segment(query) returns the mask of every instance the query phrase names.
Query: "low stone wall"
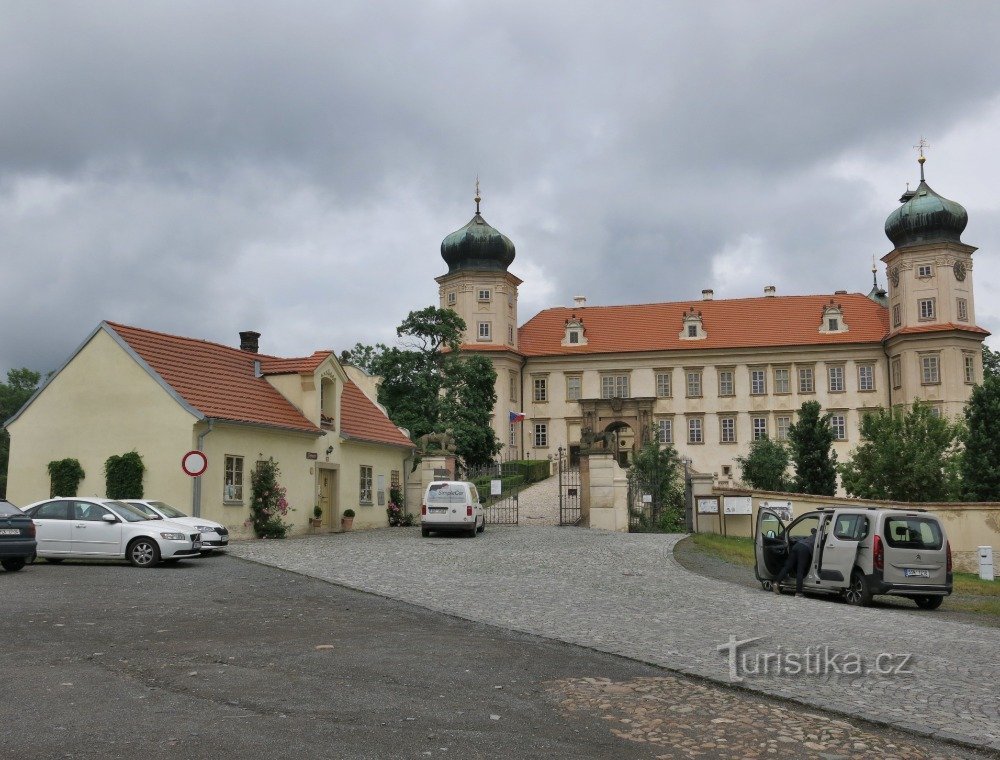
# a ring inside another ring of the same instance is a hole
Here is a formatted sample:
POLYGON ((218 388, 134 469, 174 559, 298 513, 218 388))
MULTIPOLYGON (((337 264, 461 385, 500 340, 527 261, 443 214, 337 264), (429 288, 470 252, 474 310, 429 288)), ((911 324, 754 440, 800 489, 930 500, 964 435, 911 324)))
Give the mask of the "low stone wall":
POLYGON ((790 506, 792 516, 796 517, 820 507, 876 507, 925 510, 940 518, 950 542, 956 571, 978 573, 977 546, 992 545, 995 555, 1000 554, 1000 503, 905 503, 786 493, 714 488, 694 483, 695 532, 706 532, 745 537, 752 537, 757 514, 761 505, 790 506), (725 505, 727 497, 734 502, 751 498, 752 510, 751 515, 725 514, 725 505), (698 514, 698 498, 719 498, 719 514, 698 514))

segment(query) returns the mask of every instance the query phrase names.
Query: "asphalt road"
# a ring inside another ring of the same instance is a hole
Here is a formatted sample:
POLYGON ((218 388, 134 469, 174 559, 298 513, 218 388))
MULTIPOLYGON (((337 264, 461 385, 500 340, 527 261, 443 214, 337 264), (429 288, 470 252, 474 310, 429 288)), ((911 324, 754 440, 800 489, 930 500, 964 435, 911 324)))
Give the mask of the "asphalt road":
MULTIPOLYGON (((635 758, 693 756, 714 708, 670 739, 670 746, 691 745, 681 754, 654 742, 671 724, 648 712, 649 698, 665 704, 689 688, 702 700, 738 700, 725 708, 729 715, 774 713, 787 725, 788 705, 673 676, 635 662, 455 618, 230 557, 218 556, 145 571, 110 563, 37 563, 18 573, 0 573, 4 649, 3 690, 0 699, 0 756, 7 758, 318 758, 493 757, 516 758, 635 758)), ((906 739, 885 731, 828 724, 818 716, 798 717, 848 739, 889 743, 903 754, 906 739)), ((740 734, 769 758, 768 747, 743 724, 740 734)), ((952 747, 920 742, 922 751, 968 756, 952 747)), ((799 744, 784 745, 781 757, 812 755, 799 744)), ((740 749, 737 756, 758 756, 740 749)))

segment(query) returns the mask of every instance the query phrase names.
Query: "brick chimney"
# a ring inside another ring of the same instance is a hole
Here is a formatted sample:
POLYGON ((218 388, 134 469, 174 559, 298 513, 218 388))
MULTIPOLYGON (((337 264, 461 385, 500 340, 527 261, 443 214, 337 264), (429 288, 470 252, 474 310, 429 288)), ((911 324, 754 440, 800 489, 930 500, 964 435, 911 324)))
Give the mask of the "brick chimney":
POLYGON ((702 297, 704 301, 709 301, 713 300, 714 296, 714 289, 702 289, 702 297))
POLYGON ((261 334, 254 331, 242 331, 239 333, 240 339, 240 349, 243 351, 253 353, 258 353, 259 339, 261 334))

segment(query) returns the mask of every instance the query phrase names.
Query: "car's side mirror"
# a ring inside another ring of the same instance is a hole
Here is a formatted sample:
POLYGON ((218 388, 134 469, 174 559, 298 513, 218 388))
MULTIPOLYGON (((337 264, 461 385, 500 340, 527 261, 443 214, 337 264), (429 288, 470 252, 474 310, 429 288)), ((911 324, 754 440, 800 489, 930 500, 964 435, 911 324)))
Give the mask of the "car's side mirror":
POLYGON ((768 530, 766 533, 766 537, 769 538, 775 538, 776 534, 774 530, 768 530))
POLYGON ((113 515, 109 514, 105 514, 101 516, 103 521, 109 523, 117 523, 118 519, 113 515))

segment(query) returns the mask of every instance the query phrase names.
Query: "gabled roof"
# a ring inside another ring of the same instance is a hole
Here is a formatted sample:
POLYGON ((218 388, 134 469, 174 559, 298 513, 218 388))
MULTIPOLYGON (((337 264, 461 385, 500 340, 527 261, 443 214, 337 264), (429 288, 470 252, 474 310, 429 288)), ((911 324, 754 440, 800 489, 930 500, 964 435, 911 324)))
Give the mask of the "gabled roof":
POLYGON ((861 294, 848 294, 764 297, 718 300, 699 300, 641 305, 611 306, 557 307, 544 310, 519 328, 519 351, 523 356, 580 355, 652 351, 692 350, 872 343, 879 343, 888 333, 888 310, 861 294), (840 333, 819 333, 824 308, 831 300, 843 307, 843 318, 850 330, 840 333), (679 337, 683 327, 683 314, 691 309, 701 313, 706 339, 684 340, 679 337), (586 345, 563 345, 566 320, 574 316, 582 321, 587 337, 586 345))
POLYGON ((308 374, 314 372, 333 352, 328 350, 315 351, 310 357, 293 358, 260 357, 263 374, 308 374))
POLYGON ((260 359, 262 367, 268 362, 308 363, 316 356, 290 360, 262 355, 203 340, 181 337, 105 321, 106 326, 115 334, 188 405, 208 418, 269 426, 319 434, 324 432, 310 421, 263 377, 255 377, 254 362, 260 359))
POLYGON ((348 440, 358 440, 412 448, 413 443, 363 392, 358 386, 348 379, 344 382, 341 398, 341 436, 348 440))

